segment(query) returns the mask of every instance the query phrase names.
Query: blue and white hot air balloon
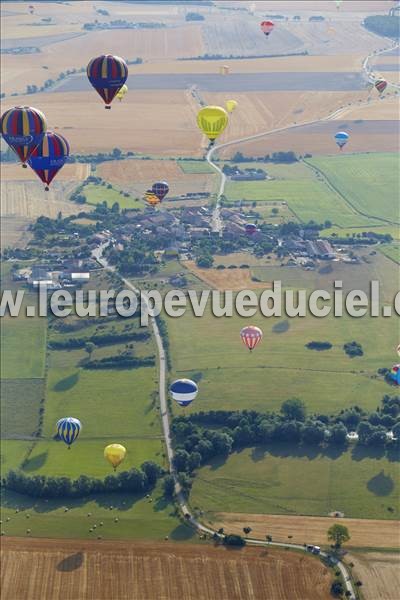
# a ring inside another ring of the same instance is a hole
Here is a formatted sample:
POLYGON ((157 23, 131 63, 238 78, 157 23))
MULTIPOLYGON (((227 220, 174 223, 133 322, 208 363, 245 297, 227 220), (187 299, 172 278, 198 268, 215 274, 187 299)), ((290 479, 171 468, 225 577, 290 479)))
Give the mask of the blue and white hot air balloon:
POLYGON ((197 384, 193 381, 188 379, 178 379, 171 384, 170 388, 170 392, 172 397, 180 406, 185 407, 191 404, 191 403, 196 397, 198 393, 198 388, 197 384))
POLYGON ((56 427, 58 435, 68 446, 69 449, 71 445, 78 437, 82 427, 81 422, 76 418, 70 417, 66 417, 61 419, 57 422, 56 427))
POLYGON ((335 134, 335 140, 337 145, 338 145, 341 151, 344 146, 345 146, 349 139, 349 134, 345 132, 341 131, 335 134))

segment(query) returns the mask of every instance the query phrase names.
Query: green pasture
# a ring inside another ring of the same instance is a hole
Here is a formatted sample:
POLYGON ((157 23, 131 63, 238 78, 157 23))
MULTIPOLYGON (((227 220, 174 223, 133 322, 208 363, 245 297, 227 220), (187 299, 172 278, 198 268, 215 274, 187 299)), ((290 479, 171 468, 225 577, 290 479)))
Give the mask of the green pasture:
POLYGON ((114 187, 109 189, 105 186, 93 184, 89 184, 84 187, 83 192, 86 198, 86 203, 94 205, 106 202, 108 207, 111 208, 114 203, 117 201, 121 209, 128 208, 143 208, 143 203, 134 199, 133 197, 125 197, 114 187))
POLYGON ((2 439, 0 446, 1 470, 2 477, 11 469, 18 469, 35 442, 31 441, 18 439, 2 439))
POLYGON ((292 447, 287 443, 242 450, 230 456, 225 462, 217 459, 199 470, 194 482, 191 494, 191 504, 205 511, 327 516, 331 511, 343 511, 346 517, 378 519, 393 519, 399 517, 399 474, 398 463, 395 457, 388 459, 380 449, 364 449, 356 448, 340 453, 340 450, 302 447, 292 447))
POLYGON ((394 244, 389 244, 381 245, 379 248, 380 252, 381 252, 387 257, 398 264, 400 264, 400 244, 398 244, 392 243, 394 244))
POLYGON ((40 403, 44 394, 44 379, 13 379, 1 381, 0 395, 1 399, 1 437, 11 437, 20 435, 27 436, 33 435, 38 426, 40 403))
POLYGON ((163 499, 160 485, 152 493, 150 499, 142 495, 124 494, 100 494, 94 497, 79 499, 46 500, 33 498, 7 491, 2 493, 2 530, 9 536, 28 536, 27 529, 31 529, 31 537, 94 539, 100 536, 104 539, 148 539, 161 540, 168 536, 170 540, 180 541, 191 538, 195 532, 181 523, 175 515, 175 507, 163 499), (88 531, 93 528, 93 532, 88 531))
POLYGON ((344 155, 331 157, 315 157, 307 161, 321 172, 341 195, 345 197, 348 204, 357 210, 371 217, 378 217, 400 225, 400 217, 399 198, 400 188, 398 174, 398 155, 394 153, 375 153, 371 154, 344 155))
POLYGON ((215 170, 205 161, 188 161, 178 160, 177 163, 182 170, 186 174, 216 174, 215 170))

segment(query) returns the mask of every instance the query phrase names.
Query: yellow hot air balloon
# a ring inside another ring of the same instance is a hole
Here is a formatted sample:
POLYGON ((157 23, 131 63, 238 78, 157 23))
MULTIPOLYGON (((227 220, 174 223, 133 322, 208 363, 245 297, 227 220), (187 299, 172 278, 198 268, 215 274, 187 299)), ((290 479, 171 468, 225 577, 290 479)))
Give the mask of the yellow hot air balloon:
POLYGON ((227 112, 224 108, 217 106, 207 106, 199 110, 197 117, 197 124, 200 129, 208 138, 213 143, 218 136, 223 133, 228 123, 229 119, 227 112))
POLYGON ((226 108, 228 112, 228 113, 232 113, 236 108, 238 104, 237 101, 233 100, 229 100, 224 104, 226 104, 226 108))
POLYGON ((119 90, 116 95, 116 97, 119 101, 123 101, 122 100, 128 91, 128 87, 125 83, 119 90))
POLYGON ((144 195, 144 198, 146 202, 147 203, 151 206, 155 206, 160 203, 160 200, 155 194, 152 190, 147 190, 144 195))
POLYGON ((111 444, 106 446, 104 450, 104 457, 108 460, 115 470, 124 459, 126 454, 126 448, 119 444, 111 444))

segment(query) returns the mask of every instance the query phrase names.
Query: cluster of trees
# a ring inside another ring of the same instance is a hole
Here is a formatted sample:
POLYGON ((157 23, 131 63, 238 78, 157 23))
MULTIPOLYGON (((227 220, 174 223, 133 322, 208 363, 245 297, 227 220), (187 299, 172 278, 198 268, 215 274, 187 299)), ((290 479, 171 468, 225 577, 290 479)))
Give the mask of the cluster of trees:
POLYGON ((235 165, 224 164, 222 170, 224 174, 230 176, 238 173, 239 171, 240 173, 247 172, 254 172, 262 174, 265 174, 265 170, 260 168, 255 169, 253 168, 250 169, 248 168, 243 169, 243 170, 238 167, 238 165, 233 164, 235 165))
POLYGON ((328 350, 332 348, 332 344, 329 342, 323 342, 313 341, 306 344, 306 348, 310 349, 311 350, 315 350, 319 351, 328 350))
MULTIPOLYGON (((255 157, 247 156, 243 155, 243 153, 238 151, 234 155, 231 160, 231 162, 262 162, 285 163, 289 163, 298 162, 299 158, 294 151, 279 152, 275 152, 271 155, 267 154, 263 157, 255 157)), ((305 156, 310 157, 310 154, 305 156)))
POLYGON ((149 491, 164 474, 163 468, 151 461, 145 461, 139 469, 133 468, 128 471, 123 471, 115 475, 108 476, 101 480, 81 474, 76 480, 72 480, 67 477, 55 477, 40 475, 30 477, 19 471, 10 470, 1 481, 3 487, 13 491, 34 497, 57 498, 76 498, 88 496, 92 494, 116 492, 126 492, 138 494, 149 491))
POLYGON ((166 27, 166 23, 156 22, 130 22, 122 19, 119 19, 104 23, 101 23, 95 19, 95 22, 89 23, 85 23, 82 28, 87 31, 99 30, 120 29, 157 29, 166 27))
POLYGON ((348 356, 351 357, 362 356, 363 354, 363 350, 361 344, 355 341, 353 341, 344 344, 343 349, 348 356))
POLYGON ((153 355, 145 357, 135 357, 130 349, 128 349, 119 354, 98 359, 86 361, 81 365, 86 369, 94 370, 109 369, 131 369, 143 367, 154 366, 155 364, 155 356, 153 355))
POLYGON ((123 251, 118 251, 114 248, 111 248, 108 253, 108 259, 110 263, 116 266, 120 273, 124 275, 139 276, 156 273, 159 268, 159 264, 154 254, 153 244, 139 235, 132 238, 124 247, 123 251))
POLYGON ((374 33, 385 37, 389 37, 395 39, 399 39, 400 35, 400 17, 395 15, 378 15, 376 16, 369 16, 365 18, 363 24, 366 28, 374 33))
POLYGON ((190 12, 186 14, 185 19, 187 21, 201 21, 205 20, 205 18, 202 14, 194 12, 190 12))
POLYGON ((249 59, 272 58, 280 57, 299 56, 306 56, 309 54, 308 51, 301 51, 303 52, 298 52, 278 54, 268 54, 238 55, 228 54, 230 55, 220 54, 215 54, 205 53, 205 54, 192 57, 183 57, 177 59, 179 60, 185 61, 190 60, 190 61, 197 60, 225 60, 227 59, 232 60, 249 59))
POLYGON ((91 343, 95 346, 103 346, 121 343, 132 342, 132 341, 139 342, 147 340, 151 335, 146 331, 134 332, 127 332, 112 332, 101 334, 97 333, 89 337, 68 338, 64 340, 53 340, 49 342, 49 348, 56 350, 83 348, 89 343, 91 343))
POLYGON ((356 406, 341 411, 335 415, 314 414, 308 416, 303 400, 297 399, 289 399, 282 404, 280 413, 259 413, 255 411, 220 411, 200 412, 188 417, 181 416, 174 419, 172 425, 172 431, 175 437, 176 447, 174 466, 178 472, 190 473, 210 459, 218 455, 229 455, 233 450, 265 443, 286 442, 297 444, 317 445, 326 444, 347 447, 347 432, 355 430, 359 433, 359 444, 367 446, 384 446, 386 443, 400 445, 400 397, 385 396, 382 401, 382 406, 372 413, 367 413, 356 406), (388 441, 386 434, 389 429, 393 431, 395 441, 388 441))

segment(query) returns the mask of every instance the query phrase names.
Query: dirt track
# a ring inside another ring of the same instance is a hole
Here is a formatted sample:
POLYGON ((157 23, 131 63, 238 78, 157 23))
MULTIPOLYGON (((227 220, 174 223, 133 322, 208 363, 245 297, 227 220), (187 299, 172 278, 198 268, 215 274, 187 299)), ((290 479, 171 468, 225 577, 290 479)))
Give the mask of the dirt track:
POLYGON ((331 576, 329 571, 318 561, 309 556, 279 550, 247 548, 243 550, 228 550, 211 546, 163 543, 126 543, 101 541, 57 540, 29 540, 13 538, 2 538, 2 590, 4 600, 246 600, 328 600, 331 576))

